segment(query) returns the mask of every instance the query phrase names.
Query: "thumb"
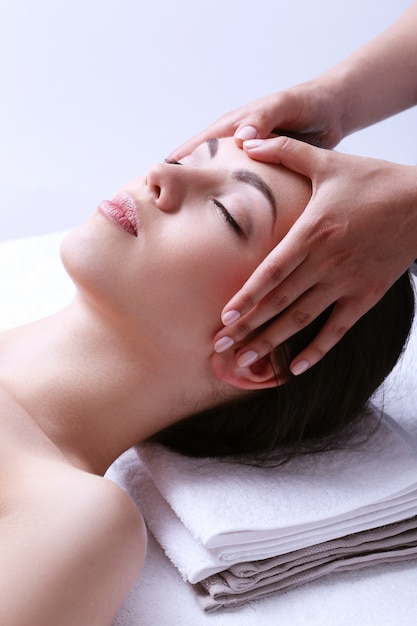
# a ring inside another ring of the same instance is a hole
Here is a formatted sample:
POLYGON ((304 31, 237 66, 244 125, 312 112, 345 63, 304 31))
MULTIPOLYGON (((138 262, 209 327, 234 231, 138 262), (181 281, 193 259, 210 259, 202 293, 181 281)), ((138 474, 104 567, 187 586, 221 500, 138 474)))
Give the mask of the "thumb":
POLYGON ((257 139, 244 141, 243 147, 248 156, 256 160, 271 163, 280 164, 311 179, 314 171, 316 174, 319 167, 328 151, 288 137, 281 136, 279 137, 262 140, 257 139))
POLYGON ((238 140, 242 142, 255 139, 264 139, 270 136, 273 131, 274 124, 270 116, 253 114, 240 121, 234 133, 234 137, 238 140))

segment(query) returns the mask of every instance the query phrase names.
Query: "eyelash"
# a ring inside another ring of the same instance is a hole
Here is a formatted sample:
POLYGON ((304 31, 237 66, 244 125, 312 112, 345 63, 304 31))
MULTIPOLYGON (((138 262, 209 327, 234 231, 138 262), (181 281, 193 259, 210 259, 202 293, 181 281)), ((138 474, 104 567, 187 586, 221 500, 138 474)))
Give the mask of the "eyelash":
POLYGON ((177 165, 181 165, 183 164, 174 159, 168 158, 167 158, 163 161, 167 164, 177 165))
MULTIPOLYGON (((231 226, 239 236, 243 236, 244 234, 241 228, 223 204, 215 198, 211 198, 211 200, 216 207, 220 212, 223 218, 227 223, 231 225, 231 226)), ((166 158, 164 163, 175 165, 181 165, 183 164, 174 159, 166 158)))
POLYGON ((211 200, 220 212, 224 220, 229 224, 230 224, 235 231, 239 236, 243 236, 243 232, 241 228, 223 204, 215 198, 211 198, 211 200))

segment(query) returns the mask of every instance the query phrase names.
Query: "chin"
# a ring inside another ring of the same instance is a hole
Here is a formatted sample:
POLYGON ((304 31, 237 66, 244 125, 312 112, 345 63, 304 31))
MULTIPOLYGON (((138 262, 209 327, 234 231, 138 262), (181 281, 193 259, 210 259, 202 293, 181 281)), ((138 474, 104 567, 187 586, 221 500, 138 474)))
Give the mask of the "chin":
POLYGON ((69 276, 77 286, 85 286, 89 285, 97 287, 102 282, 105 272, 105 257, 109 257, 110 253, 107 239, 97 226, 98 219, 95 213, 88 221, 68 233, 64 238, 61 244, 60 251, 61 260, 65 269, 69 276))

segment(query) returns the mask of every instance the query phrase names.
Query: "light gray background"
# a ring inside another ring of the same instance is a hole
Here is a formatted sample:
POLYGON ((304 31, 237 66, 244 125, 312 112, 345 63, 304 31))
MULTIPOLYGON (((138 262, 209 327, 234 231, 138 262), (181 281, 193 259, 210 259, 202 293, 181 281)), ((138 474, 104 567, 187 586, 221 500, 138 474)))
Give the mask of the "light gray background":
MULTIPOLYGON (((147 169, 154 161, 163 159, 173 147, 211 122, 222 113, 261 96, 309 78, 328 68, 361 44, 383 30, 411 3, 405 0, 180 0, 0 0, 0 240, 42 233, 70 227, 87 218, 101 199, 111 196, 123 182, 147 169)), ((417 164, 417 110, 412 110, 345 140, 340 149, 412 164, 417 164)))

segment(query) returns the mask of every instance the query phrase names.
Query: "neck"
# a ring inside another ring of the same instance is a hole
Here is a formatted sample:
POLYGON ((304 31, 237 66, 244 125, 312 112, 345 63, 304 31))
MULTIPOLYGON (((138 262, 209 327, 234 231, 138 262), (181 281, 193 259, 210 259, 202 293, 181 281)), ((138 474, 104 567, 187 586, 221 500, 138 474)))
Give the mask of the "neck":
POLYGON ((144 440, 159 430, 179 420, 204 405, 204 398, 208 399, 207 389, 202 382, 208 375, 194 363, 184 368, 173 367, 168 358, 155 360, 146 345, 130 338, 127 331, 122 336, 114 331, 111 322, 96 318, 80 299, 76 299, 68 308, 46 319, 3 333, 0 338, 0 386, 9 391, 39 428, 73 464, 86 470, 102 474, 121 453, 131 446, 144 440))

